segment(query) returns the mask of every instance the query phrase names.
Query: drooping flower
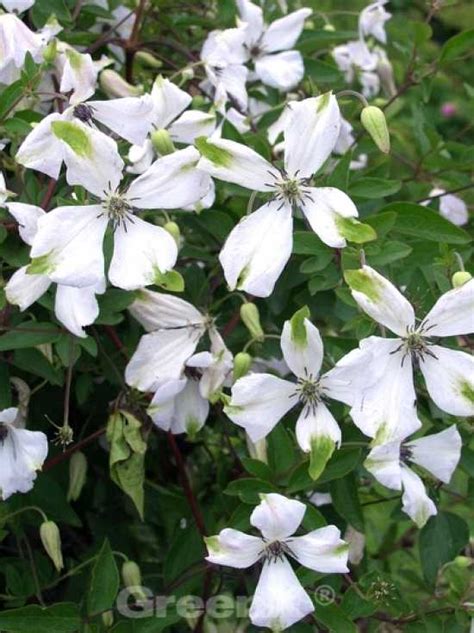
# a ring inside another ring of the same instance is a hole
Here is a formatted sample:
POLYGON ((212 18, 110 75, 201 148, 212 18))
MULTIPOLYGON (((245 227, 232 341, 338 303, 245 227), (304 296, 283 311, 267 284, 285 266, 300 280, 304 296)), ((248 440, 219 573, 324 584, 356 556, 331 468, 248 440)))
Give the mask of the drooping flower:
POLYGON ((0 14, 0 49, 1 53, 0 62, 0 84, 10 84, 19 78, 21 70, 24 64, 26 54, 29 53, 35 62, 40 62, 45 41, 41 34, 32 32, 22 20, 12 13, 0 14))
POLYGON ((351 353, 354 364, 362 372, 367 370, 367 353, 371 354, 370 371, 373 383, 361 391, 352 403, 351 417, 364 434, 375 438, 375 444, 385 443, 394 439, 407 437, 421 426, 416 409, 416 395, 413 382, 413 368, 419 368, 423 374, 429 395, 440 409, 456 416, 474 416, 474 358, 465 352, 442 347, 435 343, 431 338, 455 336, 472 333, 474 329, 474 280, 447 292, 441 296, 423 320, 417 325, 413 308, 404 296, 386 279, 369 266, 363 266, 360 270, 346 271, 345 278, 358 305, 373 319, 396 334, 399 338, 384 338, 372 336, 360 342, 360 349, 351 353), (358 353, 365 355, 358 360, 358 353))
POLYGON ((436 506, 432 500, 427 494, 422 480, 419 475, 410 468, 411 464, 420 466, 442 482, 449 483, 460 458, 462 442, 457 426, 453 425, 443 431, 407 442, 396 440, 376 446, 369 453, 364 465, 380 483, 391 489, 403 491, 402 498, 403 510, 421 529, 430 516, 437 514, 436 506))
POLYGON ((230 289, 242 289, 256 296, 265 297, 271 294, 275 284, 291 254, 292 244, 292 208, 300 210, 315 233, 329 246, 340 248, 345 246, 349 227, 353 231, 358 212, 350 198, 338 189, 330 187, 311 187, 311 176, 322 167, 337 142, 340 128, 340 112, 336 99, 330 92, 321 96, 290 103, 291 113, 286 122, 284 131, 285 145, 284 168, 280 169, 246 146, 226 139, 197 139, 196 143, 202 155, 198 166, 218 179, 237 184, 254 191, 270 194, 272 199, 240 222, 230 233, 219 257, 230 289))
POLYGON ((460 197, 453 194, 446 194, 445 190, 438 187, 436 187, 431 190, 427 199, 421 203, 424 206, 430 204, 432 197, 440 196, 434 200, 439 202, 439 214, 457 226, 462 226, 468 222, 469 218, 469 212, 466 204, 460 197))
POLYGON ((335 526, 327 526, 313 531, 303 536, 294 536, 304 517, 306 506, 299 501, 289 499, 279 494, 271 493, 261 495, 261 502, 252 512, 250 523, 261 532, 261 536, 252 536, 231 528, 224 529, 217 535, 205 539, 208 550, 207 560, 212 563, 242 569, 248 568, 259 561, 263 561, 263 568, 253 598, 249 614, 253 625, 270 628, 274 631, 283 631, 314 611, 313 602, 300 583, 288 559, 292 557, 303 566, 322 573, 343 573, 347 571, 348 546, 340 537, 340 530, 335 526))
POLYGON ((385 44, 387 40, 385 29, 385 23, 392 17, 390 13, 385 10, 384 5, 387 4, 388 0, 377 0, 364 8, 359 17, 359 31, 361 38, 372 36, 380 42, 385 44))
POLYGON ((344 74, 346 82, 350 84, 356 79, 361 83, 363 95, 367 98, 371 98, 377 95, 380 89, 380 80, 377 72, 378 56, 375 52, 370 50, 367 45, 363 40, 353 40, 335 47, 332 52, 333 57, 338 67, 344 74))
POLYGON ((346 370, 344 358, 330 371, 320 375, 323 358, 323 345, 318 329, 308 320, 309 313, 307 308, 303 308, 284 324, 280 343, 284 360, 297 379, 296 383, 267 373, 251 373, 237 380, 232 388, 232 399, 224 410, 233 422, 243 427, 253 442, 257 442, 268 435, 282 417, 296 405, 303 405, 296 426, 296 437, 299 445, 304 452, 311 453, 310 474, 315 480, 320 475, 334 450, 341 443, 341 430, 324 402, 328 398, 344 401, 351 401, 359 387, 360 378, 346 370))
MULTIPOLYGON (((57 318, 70 332, 79 337, 87 337, 86 333, 83 328, 95 321, 99 313, 99 308, 96 295, 105 292, 105 277, 101 278, 94 286, 80 288, 58 284, 56 291, 54 310, 57 318)), ((21 311, 25 310, 42 296, 51 285, 51 281, 46 274, 31 274, 27 272, 28 266, 23 266, 16 271, 9 280, 5 288, 5 292, 8 302, 19 307, 21 311)), ((21 203, 9 203, 7 207, 9 212, 19 223, 19 233, 24 242, 31 245, 37 230, 38 219, 45 215, 44 210, 37 206, 21 203)))
POLYGON ((33 487, 33 483, 36 478, 36 471, 41 469, 48 452, 48 442, 45 434, 38 431, 30 431, 23 428, 18 423, 18 408, 8 408, 0 412, 0 497, 5 500, 16 492, 28 492, 33 487))
POLYGON ((265 25, 262 8, 247 0, 236 0, 241 20, 241 25, 245 30, 245 40, 244 44, 248 57, 254 64, 254 75, 265 84, 286 92, 295 86, 302 80, 304 73, 303 59, 300 52, 292 49, 301 34, 305 20, 311 15, 312 10, 308 8, 300 9, 274 21, 269 25, 265 25))

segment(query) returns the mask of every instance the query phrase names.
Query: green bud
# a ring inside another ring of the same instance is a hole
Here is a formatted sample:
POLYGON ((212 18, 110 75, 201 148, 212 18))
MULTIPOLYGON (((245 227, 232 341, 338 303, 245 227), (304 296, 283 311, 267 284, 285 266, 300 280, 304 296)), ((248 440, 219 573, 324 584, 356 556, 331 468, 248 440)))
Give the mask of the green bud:
POLYGON ((389 133, 384 113, 381 109, 375 106, 368 106, 363 109, 361 115, 361 123, 370 135, 372 139, 377 146, 383 153, 388 154, 390 150, 390 140, 389 133))
POLYGON ((151 132, 151 138, 152 144, 156 152, 162 156, 170 154, 174 152, 175 148, 170 136, 166 129, 161 129, 151 132))
POLYGON ((58 527, 53 521, 44 521, 40 527, 40 536, 43 546, 58 572, 63 568, 63 560, 61 548, 61 539, 58 527))
POLYGON ((121 571, 123 583, 130 591, 136 600, 145 600, 148 598, 142 588, 142 581, 140 568, 136 562, 128 560, 123 563, 121 571))
POLYGON ((188 67, 188 68, 183 69, 182 73, 181 73, 183 80, 187 80, 186 81, 193 79, 195 74, 193 68, 188 67))
POLYGON ((472 276, 469 272, 465 271, 458 271, 452 275, 452 284, 454 288, 459 288, 473 278, 472 277, 472 276))
POLYGON ((52 63, 55 61, 57 54, 57 41, 54 37, 48 44, 43 51, 43 58, 46 63, 52 63))
POLYGON ((334 26, 332 24, 328 23, 326 23, 323 28, 324 31, 329 32, 333 32, 336 30, 334 26))
POLYGON ((469 557, 463 556, 457 556, 453 561, 455 565, 461 568, 467 568, 471 566, 472 565, 472 561, 469 557))
POLYGON ((151 53, 144 51, 137 51, 135 55, 135 60, 142 64, 151 68, 161 68, 163 64, 162 61, 153 56, 151 53))
POLYGON ((79 497, 86 480, 87 468, 87 460, 83 452, 78 451, 78 452, 73 453, 69 462, 69 486, 67 496, 67 501, 76 501, 79 497))
POLYGON ((246 374, 250 368, 252 361, 251 355, 245 352, 240 352, 235 355, 234 359, 233 370, 233 377, 234 381, 240 378, 246 374))
POLYGON ((101 72, 99 80, 100 86, 105 93, 111 98, 118 97, 123 97, 138 96, 143 93, 143 89, 140 87, 134 86, 130 84, 115 71, 111 69, 106 69, 101 72))
POLYGON ((114 622, 114 614, 112 610, 110 610, 102 613, 102 622, 105 628, 109 628, 113 626, 114 622))
POLYGON ((172 221, 168 221, 170 222, 166 222, 166 223, 163 227, 174 239, 178 246, 180 245, 180 236, 181 238, 180 230, 178 224, 172 221))
POLYGON ((260 341, 264 341, 264 333, 261 326, 259 312, 257 307, 254 303, 246 302, 241 305, 240 312, 240 317, 250 333, 253 339, 260 341))

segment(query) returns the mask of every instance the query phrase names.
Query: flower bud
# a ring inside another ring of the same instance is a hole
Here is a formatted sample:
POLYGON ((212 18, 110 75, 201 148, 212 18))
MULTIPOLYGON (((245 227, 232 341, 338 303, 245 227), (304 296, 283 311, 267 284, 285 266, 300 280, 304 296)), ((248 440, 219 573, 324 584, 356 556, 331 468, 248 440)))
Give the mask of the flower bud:
POLYGON ((135 597, 136 600, 146 600, 147 597, 142 587, 142 581, 140 568, 135 561, 128 560, 123 563, 121 572, 124 585, 129 589, 131 594, 135 597))
POLYGON ((134 86, 130 84, 115 71, 111 69, 104 69, 100 75, 99 82, 102 89, 110 98, 119 97, 139 96, 143 91, 141 87, 134 86))
POLYGON ((142 64, 151 68, 161 68, 163 64, 162 61, 153 56, 151 53, 144 51, 137 51, 135 55, 135 60, 142 64))
POLYGON ((54 37, 48 44, 43 51, 43 58, 46 63, 52 63, 55 61, 57 54, 57 41, 54 37))
POLYGON ((178 246, 180 245, 180 240, 181 236, 180 231, 178 224, 172 221, 170 221, 165 223, 163 227, 174 239, 178 246))
POLYGON ((165 129, 154 130, 151 134, 151 138, 152 144, 155 150, 158 154, 162 156, 170 154, 174 152, 175 148, 168 131, 165 129))
POLYGON ((114 622, 114 614, 112 610, 109 610, 102 613, 102 622, 105 628, 109 628, 113 626, 114 622))
POLYGON ((453 562, 457 566, 461 568, 467 568, 471 566, 472 564, 472 559, 468 557, 459 555, 455 558, 453 562))
POLYGON ((472 276, 469 272, 465 271, 458 271, 452 275, 452 284, 454 288, 459 288, 473 278, 472 277, 472 276))
POLYGON ((193 79, 195 74, 193 68, 189 67, 186 68, 185 67, 181 73, 182 78, 187 81, 193 79))
POLYGON ((44 521, 40 527, 40 536, 43 546, 58 572, 63 568, 63 560, 61 548, 61 539, 58 527, 53 521, 44 521))
POLYGON ((264 341, 264 333, 261 326, 259 312, 257 307, 254 303, 246 302, 241 305, 240 312, 240 317, 250 333, 253 339, 260 341, 264 341))
POLYGON ((330 23, 326 23, 323 27, 323 30, 327 32, 333 32, 336 30, 334 26, 331 24, 330 23))
POLYGON ((67 501, 76 501, 79 497, 86 480, 87 466, 87 460, 83 452, 74 452, 69 462, 69 486, 67 496, 67 501))
POLYGON ((240 378, 246 374, 250 368, 252 361, 251 355, 245 352, 240 352, 235 355, 234 359, 233 370, 233 377, 234 381, 240 378))
POLYGON ((374 142, 381 151, 386 154, 390 152, 390 140, 389 133, 384 113, 381 109, 375 106, 368 106, 363 109, 361 115, 361 123, 370 135, 374 142))

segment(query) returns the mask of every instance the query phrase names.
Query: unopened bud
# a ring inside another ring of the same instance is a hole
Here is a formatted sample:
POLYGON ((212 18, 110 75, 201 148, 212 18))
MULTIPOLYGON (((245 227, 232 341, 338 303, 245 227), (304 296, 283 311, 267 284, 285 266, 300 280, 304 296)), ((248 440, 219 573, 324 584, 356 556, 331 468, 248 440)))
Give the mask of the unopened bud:
POLYGON ((375 106, 367 106, 362 110, 361 117, 361 123, 370 135, 376 145, 383 153, 388 154, 390 150, 390 140, 389 133, 384 113, 381 109, 375 106))
POLYGON ((174 152, 175 148, 168 131, 165 129, 159 129, 151 132, 151 138, 152 144, 155 150, 158 154, 162 156, 170 154, 174 152))
POLYGON ((472 275, 469 272, 465 271, 458 271, 452 275, 452 284, 454 288, 458 288, 460 287, 472 279, 472 275))
POLYGON ((234 381, 235 381, 247 374, 250 368, 252 361, 251 355, 245 352, 240 352, 235 355, 234 359, 233 370, 233 377, 234 381))
POLYGON ((141 87, 134 86, 130 84, 115 71, 111 69, 106 69, 101 72, 99 80, 100 85, 103 91, 111 98, 118 97, 128 97, 141 95, 143 91, 141 87))
POLYGON ((332 24, 328 23, 326 23, 323 28, 324 31, 329 32, 333 32, 336 30, 334 26, 332 24))
POLYGON ((113 626, 114 622, 114 614, 112 610, 109 610, 102 613, 102 622, 105 628, 109 628, 113 626))
POLYGON ((137 51, 135 55, 135 60, 142 64, 151 68, 161 68, 163 64, 162 61, 153 56, 151 53, 144 51, 137 51))
POLYGON ((180 231, 178 224, 172 221, 167 221, 163 227, 174 239, 178 246, 180 245, 180 240, 181 236, 180 231))
POLYGON ((44 521, 40 527, 40 536, 43 546, 58 572, 63 568, 63 560, 61 548, 61 539, 58 527, 53 521, 44 521))
POLYGON ((124 585, 129 589, 131 594, 135 597, 136 600, 146 600, 147 597, 142 587, 142 581, 140 568, 135 561, 128 560, 123 563, 121 572, 124 585))
POLYGON ((454 560, 455 565, 461 568, 467 568, 471 566, 472 564, 472 559, 468 557, 464 556, 457 556, 454 560))
POLYGON ((187 80, 186 81, 193 79, 195 75, 193 68, 189 67, 186 68, 185 67, 181 73, 183 80, 187 80))
POLYGON ((46 63, 52 63, 55 61, 57 54, 57 41, 54 37, 43 50, 43 58, 46 63))
POLYGON ((258 341, 264 341, 264 333, 261 326, 259 312, 257 307, 254 303, 246 302, 241 305, 240 311, 240 315, 243 322, 252 336, 252 338, 258 341))
POLYGON ((69 462, 69 486, 67 496, 67 501, 76 501, 79 497, 86 480, 87 468, 87 460, 83 452, 78 451, 78 452, 73 453, 69 462))

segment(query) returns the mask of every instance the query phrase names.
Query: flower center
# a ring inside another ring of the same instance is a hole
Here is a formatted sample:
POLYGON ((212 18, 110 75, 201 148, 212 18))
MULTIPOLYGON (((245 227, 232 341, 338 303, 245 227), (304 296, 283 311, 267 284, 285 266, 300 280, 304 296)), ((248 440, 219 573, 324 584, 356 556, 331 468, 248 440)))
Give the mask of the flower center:
POLYGON ((418 332, 410 332, 403 340, 404 357, 410 355, 414 363, 418 363, 421 359, 422 362, 425 355, 428 355, 436 359, 437 358, 429 348, 430 343, 418 332))
POLYGON ((132 215, 133 209, 132 205, 123 197, 120 194, 114 193, 109 195, 108 195, 103 204, 104 209, 109 219, 112 223, 114 230, 122 224, 123 224, 126 231, 126 221, 129 221, 133 223, 132 215))
POLYGON ((9 432, 8 426, 6 424, 2 423, 0 423, 0 442, 3 446, 4 442, 8 436, 9 432))
POLYGON ((321 393, 319 381, 310 374, 303 378, 298 378, 294 395, 298 396, 298 400, 307 408, 307 414, 311 409, 314 414, 316 408, 321 399, 321 393))
POLYGON ((405 445, 401 445, 400 450, 400 459, 401 461, 406 463, 410 461, 412 457, 412 448, 405 445))
POLYGON ((84 123, 88 123, 92 120, 93 116, 93 108, 85 104, 79 104, 73 108, 73 115, 84 123))
POLYGON ((279 560, 283 560, 286 554, 291 554, 291 551, 289 547, 285 542, 279 541, 274 541, 265 545, 262 555, 265 560, 272 562, 276 562, 279 560))
POLYGON ((286 202, 292 205, 300 204, 307 199, 312 201, 308 187, 308 178, 298 178, 296 173, 294 177, 290 178, 282 171, 280 179, 275 179, 274 186, 276 191, 275 196, 275 200, 281 200, 282 204, 286 202))

